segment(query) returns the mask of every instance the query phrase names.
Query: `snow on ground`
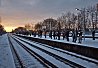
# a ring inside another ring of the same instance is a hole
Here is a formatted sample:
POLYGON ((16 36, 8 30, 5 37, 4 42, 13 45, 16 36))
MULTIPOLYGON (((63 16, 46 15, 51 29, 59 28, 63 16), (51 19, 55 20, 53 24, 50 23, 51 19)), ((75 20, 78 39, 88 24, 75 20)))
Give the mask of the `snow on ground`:
MULTIPOLYGON (((92 63, 93 62, 89 62, 79 58, 66 54, 52 49, 46 47, 35 43, 21 38, 19 39, 25 40, 25 41, 30 43, 34 46, 36 46, 50 52, 57 55, 67 59, 71 61, 81 65, 87 68, 93 68, 91 67, 97 68, 98 66, 97 65, 92 63)), ((30 48, 32 48, 31 45, 30 48)), ((19 38, 19 37, 18 36, 18 38, 19 38)), ((21 40, 21 42, 22 42, 22 41, 21 40)), ((34 50, 34 49, 33 48, 33 50, 34 50)), ((44 56, 45 56, 45 55, 44 54, 44 56)))
POLYGON ((23 48, 13 39, 11 37, 11 41, 14 46, 17 51, 17 52, 19 55, 19 56, 21 59, 23 63, 26 68, 44 68, 44 66, 31 55, 23 48), (14 45, 14 44, 15 44, 16 45, 14 45))
POLYGON ((10 46, 8 40, 7 34, 0 36, 0 68, 15 68, 15 66, 12 54, 10 48, 10 46))
MULTIPOLYGON (((43 35, 42 38, 39 39, 46 39, 46 40, 52 40, 53 41, 63 42, 63 43, 71 43, 71 44, 77 44, 77 45, 88 46, 88 47, 95 47, 95 48, 98 48, 97 44, 98 45, 98 38, 94 40, 92 40, 92 38, 85 38, 85 41, 83 37, 83 41, 82 41, 82 44, 77 43, 78 41, 75 43, 72 42, 72 37, 70 37, 70 41, 69 42, 68 41, 66 41, 66 39, 63 40, 63 39, 59 40, 56 39, 56 40, 52 39, 49 38, 49 36, 47 36, 47 38, 44 37, 43 35)), ((97 60, 89 58, 81 55, 60 49, 59 48, 54 48, 54 49, 61 50, 61 51, 64 51, 74 55, 76 55, 96 62, 98 62, 97 60)), ((34 38, 39 38, 38 36, 35 37, 34 36, 31 36, 31 37, 34 37, 34 38)), ((96 36, 98 36, 98 34, 96 36)), ((23 35, 24 37, 25 35, 23 35)), ((30 37, 30 36, 29 36, 30 37)), ((44 45, 45 45, 45 44, 44 45)), ((49 46, 48 46, 49 47, 49 46)), ((50 47, 51 47, 51 46, 50 47)))
MULTIPOLYGON (((43 57, 47 60, 54 64, 55 65, 59 68, 65 68, 63 67, 67 68, 71 68, 70 67, 69 65, 65 65, 64 63, 57 60, 51 56, 38 49, 35 48, 27 44, 22 41, 20 42, 22 43, 31 49, 38 54, 43 57)), ((21 41, 18 39, 17 39, 17 40, 21 41)))
MULTIPOLYGON (((72 42, 72 37, 69 37, 69 41, 66 40, 66 38, 63 40, 62 36, 60 40, 54 39, 56 40, 49 38, 49 37, 48 35, 46 39, 43 35, 42 38, 39 39, 43 39, 55 41, 66 43, 74 44, 79 45, 91 47, 98 48, 98 38, 94 40, 91 38, 84 38, 86 39, 82 38, 82 43, 80 43, 82 44, 78 43, 78 39, 77 37, 77 42, 76 43, 72 42)), ((39 38, 37 35, 35 38, 39 38)), ((32 35, 31 37, 33 37, 32 35)))
MULTIPOLYGON (((15 68, 15 66, 12 54, 10 48, 10 46, 8 40, 7 34, 0 36, 0 68, 15 68)), ((78 41, 75 43, 72 42, 72 38, 70 36, 70 41, 69 42, 67 41, 65 40, 67 39, 63 40, 61 36, 61 40, 57 40, 51 39, 47 36, 46 40, 47 39, 48 40, 56 41, 60 42, 69 43, 80 45, 92 47, 98 48, 97 44, 98 46, 98 39, 92 40, 92 38, 87 38, 81 42, 83 43, 81 44, 79 44, 78 41)), ((43 35, 41 39, 46 39, 44 37, 43 35)), ((38 38, 40 37, 35 37, 38 38)), ((33 37, 33 36, 32 35, 32 37, 33 37)))

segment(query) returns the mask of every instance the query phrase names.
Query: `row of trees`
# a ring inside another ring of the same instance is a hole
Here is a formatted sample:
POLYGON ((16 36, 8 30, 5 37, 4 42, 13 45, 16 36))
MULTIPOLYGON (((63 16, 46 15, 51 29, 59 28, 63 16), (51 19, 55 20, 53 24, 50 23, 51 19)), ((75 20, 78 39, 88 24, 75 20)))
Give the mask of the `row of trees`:
POLYGON ((4 30, 4 26, 1 25, 1 16, 0 19, 0 36, 5 33, 6 33, 5 28, 4 30))
POLYGON ((5 33, 6 33, 6 32, 3 26, 0 24, 0 35, 1 35, 5 33))
MULTIPOLYGON (((92 31, 93 30, 97 30, 98 28, 98 3, 97 6, 95 5, 96 6, 92 6, 85 8, 80 9, 76 8, 76 12, 78 13, 74 13, 70 12, 64 13, 59 17, 57 19, 49 18, 42 21, 36 24, 35 23, 35 27, 34 24, 27 24, 22 28, 24 28, 23 31, 31 30, 35 31, 34 30, 36 31, 41 30, 45 31, 56 30, 62 30, 71 29, 69 30, 73 29, 72 30, 74 29, 90 31, 91 30, 92 31)), ((21 30, 19 30, 17 31, 22 31, 22 29, 20 28, 17 28, 21 30)), ((18 29, 14 30, 16 31, 18 29)))
POLYGON ((93 30, 91 29, 95 30, 98 29, 98 3, 97 6, 93 6, 85 8, 80 9, 76 8, 77 11, 78 9, 77 14, 70 12, 64 13, 59 17, 55 20, 56 19, 50 18, 49 18, 45 20, 42 22, 36 24, 35 27, 36 30, 53 30, 60 29, 58 30, 62 29, 60 30, 68 28, 66 29, 74 29, 89 30, 93 30))

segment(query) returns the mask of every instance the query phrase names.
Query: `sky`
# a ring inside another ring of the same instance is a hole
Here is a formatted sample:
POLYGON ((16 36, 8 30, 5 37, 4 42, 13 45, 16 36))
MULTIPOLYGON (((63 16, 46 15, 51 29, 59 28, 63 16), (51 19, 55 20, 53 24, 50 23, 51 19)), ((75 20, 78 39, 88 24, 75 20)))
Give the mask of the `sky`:
POLYGON ((83 8, 89 6, 94 5, 98 3, 98 0, 0 0, 0 14, 2 21, 3 22, 1 22, 3 26, 4 26, 7 31, 10 31, 15 28, 20 26, 24 26, 26 24, 30 23, 34 24, 42 21, 47 18, 50 18, 51 17, 56 19, 58 17, 63 13, 65 13, 69 11, 74 12, 76 12, 75 8, 83 8))

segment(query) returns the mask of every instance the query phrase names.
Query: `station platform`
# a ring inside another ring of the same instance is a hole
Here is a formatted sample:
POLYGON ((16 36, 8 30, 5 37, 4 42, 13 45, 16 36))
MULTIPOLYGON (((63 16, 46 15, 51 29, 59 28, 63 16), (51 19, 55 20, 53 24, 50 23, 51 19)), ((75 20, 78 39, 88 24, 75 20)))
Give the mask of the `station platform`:
POLYGON ((32 36, 27 36, 30 37, 36 38, 49 40, 54 41, 66 43, 79 45, 84 46, 96 48, 98 48, 98 38, 95 38, 95 40, 93 40, 91 35, 88 36, 87 34, 85 38, 83 36, 82 41, 81 43, 78 43, 79 41, 77 36, 77 40, 76 43, 72 42, 73 38, 72 40, 72 37, 69 37, 69 41, 66 40, 66 37, 63 41, 63 37, 60 37, 60 40, 56 39, 54 40, 53 36, 51 40, 51 37, 50 39, 48 35, 46 38, 43 36, 41 38, 37 36, 36 37, 32 36))

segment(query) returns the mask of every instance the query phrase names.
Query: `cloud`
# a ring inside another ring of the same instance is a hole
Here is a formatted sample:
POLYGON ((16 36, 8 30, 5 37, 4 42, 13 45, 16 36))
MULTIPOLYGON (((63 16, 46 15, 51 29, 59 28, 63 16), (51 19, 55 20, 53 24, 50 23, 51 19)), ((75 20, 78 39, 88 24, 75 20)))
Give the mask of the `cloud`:
MULTIPOLYGON (((9 24, 13 22, 14 23, 18 25, 21 24, 20 21, 21 23, 22 21, 22 25, 28 22, 32 22, 27 20, 31 20, 33 21, 34 19, 34 23, 37 19, 37 21, 40 20, 44 19, 45 18, 51 17, 55 17, 59 16, 62 12, 69 11, 70 11, 74 12, 75 10, 75 8, 80 8, 85 7, 91 5, 95 5, 98 1, 98 0, 1 0, 0 13, 0 14, 2 17, 4 21, 6 19, 6 24, 9 24), (9 22, 7 22, 8 19, 9 22)), ((12 25, 14 25, 13 23, 12 25)))
POLYGON ((92 0, 94 1, 90 0, 2 0, 2 5, 1 9, 2 7, 5 11, 9 10, 9 12, 13 13, 17 11, 19 12, 20 10, 20 12, 24 11, 26 13, 34 13, 35 14, 36 13, 41 14, 45 14, 50 13, 48 14, 53 13, 58 13, 63 11, 61 10, 65 11, 69 11, 77 7, 81 8, 82 7, 86 7, 84 6, 90 5, 96 2, 98 0, 92 0))

